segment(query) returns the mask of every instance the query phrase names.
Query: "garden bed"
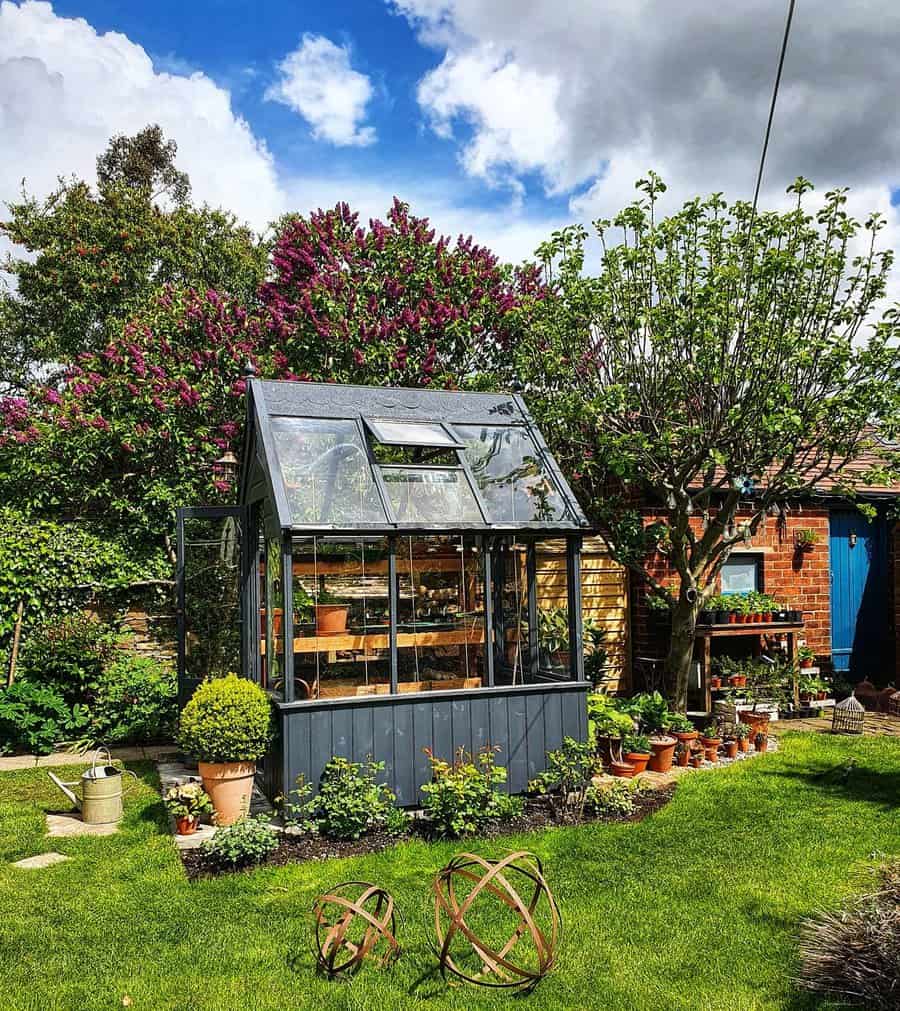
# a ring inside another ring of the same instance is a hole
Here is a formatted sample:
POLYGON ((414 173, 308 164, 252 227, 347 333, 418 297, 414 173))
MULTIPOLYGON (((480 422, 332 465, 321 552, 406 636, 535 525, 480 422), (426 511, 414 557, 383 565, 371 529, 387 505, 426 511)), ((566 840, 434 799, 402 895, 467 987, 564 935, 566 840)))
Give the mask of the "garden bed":
MULTIPOLYGON (((290 864, 376 854, 413 838, 422 839, 428 842, 436 841, 426 819, 415 818, 408 834, 398 836, 383 832, 369 833, 356 840, 333 839, 317 833, 291 834, 290 828, 284 832, 277 848, 260 863, 245 870, 253 870, 260 866, 278 867, 290 864)), ((663 787, 643 791, 635 795, 633 812, 620 816, 586 814, 580 821, 556 817, 546 798, 530 798, 526 800, 524 814, 513 818, 493 821, 475 836, 457 840, 463 847, 468 842, 539 831, 551 828, 591 823, 638 822, 657 811, 672 799, 675 783, 663 787)), ((188 879, 193 880, 235 873, 229 869, 218 869, 207 865, 199 848, 179 851, 188 879)))

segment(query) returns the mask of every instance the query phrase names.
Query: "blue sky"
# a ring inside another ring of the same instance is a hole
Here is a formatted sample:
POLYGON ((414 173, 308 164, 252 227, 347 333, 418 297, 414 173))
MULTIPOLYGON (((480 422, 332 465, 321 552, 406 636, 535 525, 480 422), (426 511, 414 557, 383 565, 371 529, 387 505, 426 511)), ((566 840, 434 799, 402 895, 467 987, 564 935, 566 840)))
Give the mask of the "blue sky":
MULTIPOLYGON (((113 133, 131 133, 154 121, 179 144, 179 164, 190 173, 196 198, 229 208, 259 229, 284 210, 303 210, 345 199, 367 216, 382 215, 396 193, 450 234, 470 233, 508 259, 526 258, 554 227, 611 215, 634 197, 634 182, 651 167, 667 179, 669 204, 720 189, 730 198, 747 198, 752 190, 786 7, 772 0, 744 0, 738 5, 710 5, 704 0, 340 0, 324 3, 259 0, 118 0, 0 0, 0 202, 16 198, 23 178, 30 193, 48 193, 59 173, 92 176, 94 159, 113 133)), ((900 3, 833 0, 827 5, 797 9, 763 188, 764 205, 784 205, 784 187, 799 173, 815 180, 821 192, 833 185, 852 186, 850 210, 860 216, 874 207, 888 215, 890 243, 899 241, 900 122, 894 97, 900 88, 900 3)))

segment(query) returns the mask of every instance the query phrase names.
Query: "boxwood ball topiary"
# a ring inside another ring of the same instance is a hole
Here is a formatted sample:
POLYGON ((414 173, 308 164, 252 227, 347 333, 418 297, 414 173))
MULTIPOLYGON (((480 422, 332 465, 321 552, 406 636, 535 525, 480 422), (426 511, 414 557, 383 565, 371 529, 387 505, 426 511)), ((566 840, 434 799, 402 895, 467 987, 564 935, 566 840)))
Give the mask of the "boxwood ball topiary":
POLYGON ((264 755, 272 735, 270 701, 266 694, 257 684, 233 674, 207 681, 199 686, 181 714, 179 729, 179 743, 186 752, 202 762, 212 763, 255 762, 264 755))

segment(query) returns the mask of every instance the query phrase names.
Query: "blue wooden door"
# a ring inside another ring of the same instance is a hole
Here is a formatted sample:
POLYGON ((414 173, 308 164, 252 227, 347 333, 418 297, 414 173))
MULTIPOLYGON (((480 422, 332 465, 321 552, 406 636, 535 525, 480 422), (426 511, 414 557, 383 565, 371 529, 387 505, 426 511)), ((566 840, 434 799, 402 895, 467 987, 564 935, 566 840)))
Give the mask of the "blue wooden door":
POLYGON ((880 683, 885 670, 888 630, 886 534, 884 518, 880 515, 871 522, 855 510, 832 510, 830 514, 830 548, 832 657, 835 670, 849 672, 852 680, 868 676, 880 683))

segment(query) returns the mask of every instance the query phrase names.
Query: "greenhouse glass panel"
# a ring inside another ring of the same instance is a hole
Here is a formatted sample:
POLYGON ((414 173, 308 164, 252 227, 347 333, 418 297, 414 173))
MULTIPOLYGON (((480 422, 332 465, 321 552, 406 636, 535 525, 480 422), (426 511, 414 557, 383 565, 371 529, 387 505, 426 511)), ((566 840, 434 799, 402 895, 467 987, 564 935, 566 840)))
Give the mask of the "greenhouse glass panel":
POLYGON ((393 511, 399 523, 431 525, 452 525, 457 523, 482 524, 483 519, 473 492, 462 469, 443 469, 423 467, 384 466, 381 471, 393 511))
POLYGON ((489 521, 493 523, 514 522, 544 522, 571 521, 572 517, 556 485, 544 467, 534 442, 524 428, 507 426, 479 426, 457 425, 453 427, 465 444, 465 455, 487 509, 489 521))
POLYGON ((439 447, 457 447, 461 445, 440 423, 421 423, 388 421, 365 418, 365 423, 377 441, 387 445, 439 447))
POLYGON ((329 525, 384 524, 387 520, 372 474, 368 457, 356 421, 342 419, 319 419, 292 417, 276 417, 271 419, 271 428, 294 525, 329 525))

